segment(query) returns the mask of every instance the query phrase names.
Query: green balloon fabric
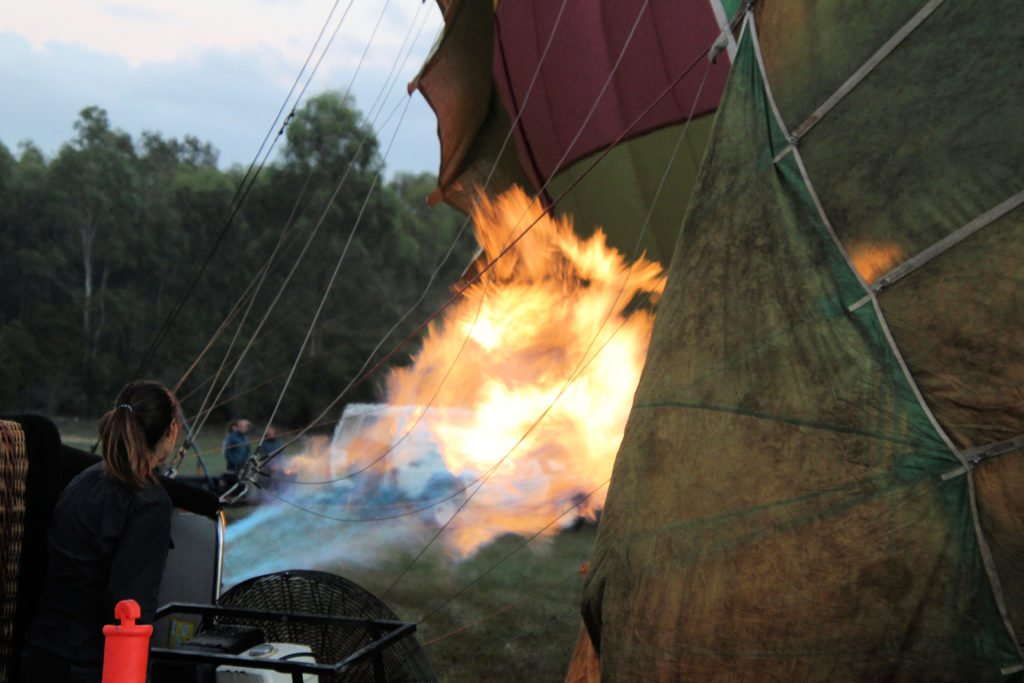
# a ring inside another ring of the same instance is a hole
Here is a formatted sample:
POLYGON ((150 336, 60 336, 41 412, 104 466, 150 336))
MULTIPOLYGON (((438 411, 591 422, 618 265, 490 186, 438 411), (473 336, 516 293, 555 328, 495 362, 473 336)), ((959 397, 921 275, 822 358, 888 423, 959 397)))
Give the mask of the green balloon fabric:
POLYGON ((1024 507, 1015 493, 1024 482, 1020 313, 1024 308, 1023 126, 1024 56, 1019 37, 1024 7, 1001 10, 949 1, 925 3, 758 3, 747 22, 670 270, 645 368, 617 458, 581 607, 605 680, 998 681, 1019 677, 1024 668, 1019 636, 1024 630, 1024 507))

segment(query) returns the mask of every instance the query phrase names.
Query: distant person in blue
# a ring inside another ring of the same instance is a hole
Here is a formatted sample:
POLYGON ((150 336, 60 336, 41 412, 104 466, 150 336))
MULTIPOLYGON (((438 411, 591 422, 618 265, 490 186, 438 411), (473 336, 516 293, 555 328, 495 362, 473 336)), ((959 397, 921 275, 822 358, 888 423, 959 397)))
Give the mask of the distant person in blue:
POLYGON ((237 481, 239 474, 249 457, 251 450, 247 434, 252 423, 244 419, 239 419, 229 424, 228 433, 223 443, 223 451, 226 462, 225 483, 230 485, 237 481))
POLYGON ((277 457, 283 454, 284 447, 280 439, 277 429, 272 425, 268 425, 263 439, 257 447, 256 452, 259 462, 259 475, 256 480, 257 487, 266 491, 274 491, 280 483, 280 477, 282 470, 282 458, 277 457))
POLYGON ((272 425, 266 428, 265 436, 257 448, 257 453, 261 461, 277 454, 282 451, 282 445, 276 428, 272 425))

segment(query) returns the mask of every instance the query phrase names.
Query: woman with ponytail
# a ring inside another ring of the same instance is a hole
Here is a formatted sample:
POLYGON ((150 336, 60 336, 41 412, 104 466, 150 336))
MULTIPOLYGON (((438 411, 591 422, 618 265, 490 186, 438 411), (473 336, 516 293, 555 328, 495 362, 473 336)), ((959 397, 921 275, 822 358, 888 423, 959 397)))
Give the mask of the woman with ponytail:
POLYGON ((170 544, 171 501, 156 479, 156 468, 172 453, 180 432, 179 405, 170 391, 158 382, 132 382, 121 390, 112 409, 102 416, 99 427, 102 461, 78 474, 63 491, 56 506, 50 528, 48 572, 35 615, 26 633, 22 659, 22 682, 48 681, 101 682, 104 641, 101 626, 114 622, 114 607, 120 600, 135 599, 142 608, 141 623, 152 623, 157 604, 157 595, 170 544))

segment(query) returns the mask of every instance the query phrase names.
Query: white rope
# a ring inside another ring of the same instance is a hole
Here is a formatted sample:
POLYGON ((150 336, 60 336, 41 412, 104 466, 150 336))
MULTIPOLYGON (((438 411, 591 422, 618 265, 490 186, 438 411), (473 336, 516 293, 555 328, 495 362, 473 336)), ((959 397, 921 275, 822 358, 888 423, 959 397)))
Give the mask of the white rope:
POLYGON ((737 41, 733 35, 729 17, 726 15, 724 7, 721 0, 708 0, 710 6, 714 15, 721 32, 719 39, 716 43, 716 47, 721 42, 725 42, 724 47, 731 63, 733 63, 738 49, 737 41))

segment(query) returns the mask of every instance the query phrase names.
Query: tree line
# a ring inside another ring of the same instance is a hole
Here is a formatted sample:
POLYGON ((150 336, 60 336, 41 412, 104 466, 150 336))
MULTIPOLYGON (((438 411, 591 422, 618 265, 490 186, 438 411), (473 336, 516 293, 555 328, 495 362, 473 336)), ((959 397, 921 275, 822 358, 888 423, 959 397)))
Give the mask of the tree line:
MULTIPOLYGON (((180 140, 145 131, 139 140, 112 126, 104 109, 93 105, 82 110, 73 125, 74 136, 49 160, 32 142, 20 142, 14 151, 0 142, 0 408, 0 413, 37 411, 52 415, 97 416, 125 382, 137 375, 173 384, 186 377, 179 392, 186 406, 212 405, 218 422, 240 415, 259 420, 279 402, 278 422, 304 425, 332 403, 371 358, 371 367, 442 303, 477 249, 470 230, 459 233, 465 218, 446 206, 426 207, 436 180, 432 174, 399 174, 385 182, 378 141, 350 100, 330 91, 310 99, 290 118, 276 160, 259 169, 219 169, 214 145, 189 136, 180 140), (426 291, 423 302, 375 349, 380 341, 426 291), (424 288, 454 241, 455 247, 429 290, 424 288)), ((348 400, 374 400, 375 381, 358 385, 348 400)), ((408 347, 393 362, 408 360, 408 347)))

